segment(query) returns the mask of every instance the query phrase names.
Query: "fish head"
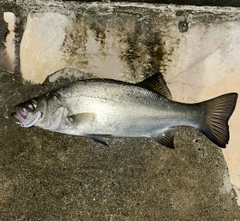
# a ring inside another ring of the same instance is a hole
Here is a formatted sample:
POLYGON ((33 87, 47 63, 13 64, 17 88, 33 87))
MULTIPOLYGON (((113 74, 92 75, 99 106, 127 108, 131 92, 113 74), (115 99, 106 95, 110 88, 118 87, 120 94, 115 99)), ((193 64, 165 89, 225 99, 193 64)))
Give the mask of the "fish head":
POLYGON ((36 98, 37 99, 32 99, 19 104, 14 107, 15 111, 11 115, 18 120, 17 124, 19 124, 23 127, 29 127, 33 126, 37 123, 42 120, 45 107, 44 106, 46 105, 43 105, 41 99, 40 100, 36 98))

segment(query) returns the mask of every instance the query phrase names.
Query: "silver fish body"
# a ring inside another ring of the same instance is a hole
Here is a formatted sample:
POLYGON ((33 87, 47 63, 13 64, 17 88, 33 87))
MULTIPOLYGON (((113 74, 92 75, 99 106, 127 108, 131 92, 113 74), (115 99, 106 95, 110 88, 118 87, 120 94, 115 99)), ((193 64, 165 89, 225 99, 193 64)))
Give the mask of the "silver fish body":
POLYGON ((14 116, 21 122, 23 127, 36 126, 52 131, 74 135, 86 136, 100 142, 106 144, 102 137, 108 136, 121 137, 150 137, 154 139, 165 146, 173 148, 174 144, 173 140, 175 131, 175 126, 184 125, 191 126, 201 131, 220 147, 225 147, 229 139, 228 127, 227 122, 235 107, 237 97, 236 93, 227 94, 211 100, 200 103, 192 104, 185 104, 170 100, 171 95, 161 74, 159 72, 150 78, 135 85, 117 81, 105 79, 94 79, 75 82, 71 85, 20 104, 16 106, 14 116))

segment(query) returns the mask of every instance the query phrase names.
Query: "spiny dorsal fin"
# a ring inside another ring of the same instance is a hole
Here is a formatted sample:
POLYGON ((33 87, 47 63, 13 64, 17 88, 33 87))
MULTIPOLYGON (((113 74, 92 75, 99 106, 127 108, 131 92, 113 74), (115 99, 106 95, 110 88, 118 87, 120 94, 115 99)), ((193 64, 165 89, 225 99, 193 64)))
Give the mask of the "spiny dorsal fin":
POLYGON ((174 142, 175 128, 171 127, 172 128, 169 128, 163 132, 163 133, 158 136, 151 137, 153 138, 153 139, 162 145, 164 145, 164 146, 169 148, 174 149, 174 142))
POLYGON ((152 91, 157 93, 166 98, 170 100, 172 99, 171 93, 161 73, 159 72, 152 76, 136 84, 137 85, 143 88, 145 88, 152 91))

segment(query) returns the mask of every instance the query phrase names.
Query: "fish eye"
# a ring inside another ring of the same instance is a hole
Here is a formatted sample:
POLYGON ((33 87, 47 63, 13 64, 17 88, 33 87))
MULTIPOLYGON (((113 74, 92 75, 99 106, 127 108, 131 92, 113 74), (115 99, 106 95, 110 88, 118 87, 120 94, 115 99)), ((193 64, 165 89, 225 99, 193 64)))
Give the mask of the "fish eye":
POLYGON ((35 110, 37 106, 37 102, 34 100, 30 100, 32 101, 27 102, 25 106, 25 107, 27 110, 27 111, 31 112, 35 111, 35 110))

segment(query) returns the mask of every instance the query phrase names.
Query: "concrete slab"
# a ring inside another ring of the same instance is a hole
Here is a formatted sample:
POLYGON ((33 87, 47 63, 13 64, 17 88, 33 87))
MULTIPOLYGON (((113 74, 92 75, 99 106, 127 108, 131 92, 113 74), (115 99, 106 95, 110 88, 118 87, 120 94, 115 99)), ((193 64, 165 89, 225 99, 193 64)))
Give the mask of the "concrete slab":
POLYGON ((238 29, 240 13, 238 9, 224 8, 143 4, 110 3, 102 4, 93 3, 83 4, 71 2, 59 3, 40 1, 17 4, 24 12, 17 14, 17 21, 24 21, 25 29, 22 38, 16 40, 21 43, 15 55, 20 56, 22 77, 32 83, 45 83, 41 85, 22 83, 21 75, 1 72, 1 116, 0 132, 1 138, 0 163, 1 177, 0 220, 42 219, 73 220, 240 220, 240 215, 232 185, 239 189, 239 166, 240 160, 238 144, 239 114, 239 104, 230 122, 231 141, 224 153, 227 166, 220 150, 199 132, 189 128, 182 128, 176 133, 176 150, 168 150, 147 139, 110 139, 108 148, 79 137, 68 136, 44 131, 37 128, 25 129, 17 127, 9 116, 14 105, 57 86, 82 77, 87 78, 92 76, 113 78, 133 82, 139 81, 159 70, 163 72, 175 100, 187 102, 195 102, 210 98, 230 91, 239 91, 239 50, 238 29), (62 68, 68 68, 57 73, 44 82, 48 75, 62 68), (227 165, 231 176, 230 182, 227 165))

